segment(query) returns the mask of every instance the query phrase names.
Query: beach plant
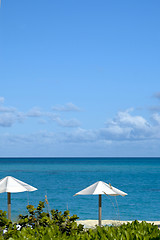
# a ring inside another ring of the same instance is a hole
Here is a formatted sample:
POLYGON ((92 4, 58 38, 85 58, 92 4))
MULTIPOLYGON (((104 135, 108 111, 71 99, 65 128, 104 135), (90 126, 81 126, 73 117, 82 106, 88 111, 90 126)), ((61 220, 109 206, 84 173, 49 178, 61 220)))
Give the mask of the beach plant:
POLYGON ((65 231, 66 235, 70 235, 72 232, 72 234, 77 233, 81 233, 79 232, 83 231, 83 227, 85 227, 81 224, 77 225, 76 220, 80 217, 77 217, 77 215, 70 216, 70 214, 68 210, 66 212, 65 210, 63 214, 61 213, 63 212, 56 210, 51 210, 52 219, 53 223, 59 226, 59 229, 63 234, 65 231))
POLYGON ((28 214, 24 215, 20 214, 19 217, 18 223, 21 227, 21 228, 30 226, 31 227, 33 228, 37 226, 47 226, 51 224, 51 220, 49 216, 49 213, 46 213, 42 210, 46 207, 45 206, 44 202, 40 201, 36 209, 33 205, 27 205, 28 214))
POLYGON ((8 219, 7 218, 7 212, 5 211, 0 210, 0 231, 3 231, 6 227, 7 226, 12 222, 8 219))
POLYGON ((60 211, 52 209, 50 213, 45 211, 45 204, 41 200, 36 208, 32 205, 28 205, 27 208, 28 213, 25 215, 19 215, 19 218, 18 222, 13 223, 9 220, 7 218, 6 212, 0 211, 0 240, 8 239, 11 240, 160 240, 160 231, 156 225, 142 221, 141 223, 135 220, 131 223, 124 224, 119 226, 108 226, 100 227, 98 226, 93 229, 84 229, 82 225, 78 225, 76 221, 78 219, 77 215, 70 216, 70 214, 68 210, 63 213, 60 211))
POLYGON ((140 223, 136 220, 131 223, 124 224, 118 227, 104 227, 104 229, 106 232, 107 239, 121 239, 132 240, 137 239, 141 240, 141 239, 145 240, 156 239, 160 239, 160 232, 158 228, 158 226, 156 226, 153 224, 148 223, 144 221, 140 223))
POLYGON ((12 221, 7 218, 7 212, 5 211, 0 210, 0 236, 4 235, 4 233, 6 233, 5 236, 7 240, 10 236, 12 236, 14 232, 15 231, 17 230, 15 226, 12 222, 12 221))
POLYGON ((33 205, 29 205, 27 206, 28 214, 26 215, 19 215, 19 219, 18 224, 19 224, 21 228, 28 227, 34 228, 37 227, 37 228, 43 226, 43 227, 47 227, 54 226, 54 225, 58 226, 60 232, 65 233, 66 233, 66 235, 76 234, 82 231, 83 231, 83 225, 79 224, 80 225, 77 225, 76 220, 78 219, 77 215, 70 216, 70 214, 68 210, 63 213, 61 211, 55 210, 51 210, 51 216, 48 212, 44 212, 45 204, 44 202, 40 201, 36 209, 33 205))
POLYGON ((73 234, 67 235, 67 233, 66 232, 62 233, 59 229, 58 225, 46 226, 48 227, 41 226, 32 228, 30 227, 25 227, 20 230, 22 231, 17 231, 12 233, 12 235, 13 236, 4 234, 1 239, 8 239, 10 240, 15 239, 28 240, 26 239, 33 240, 31 239, 39 240, 37 239, 47 240, 51 240, 55 239, 60 240, 151 240, 159 240, 160 238, 160 232, 157 226, 145 222, 139 223, 138 221, 134 221, 134 222, 122 225, 122 226, 117 227, 113 226, 99 227, 98 226, 94 229, 89 229, 81 232, 77 232, 73 234))

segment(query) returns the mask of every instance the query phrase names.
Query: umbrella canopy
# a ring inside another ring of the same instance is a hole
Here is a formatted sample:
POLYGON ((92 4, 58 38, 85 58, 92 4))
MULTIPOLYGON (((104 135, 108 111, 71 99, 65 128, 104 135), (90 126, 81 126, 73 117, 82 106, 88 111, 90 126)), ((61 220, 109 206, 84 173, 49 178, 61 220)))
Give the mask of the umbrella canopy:
POLYGON ((36 188, 31 186, 26 183, 23 182, 13 177, 9 176, 6 177, 0 180, 0 193, 7 192, 8 198, 8 218, 11 219, 11 193, 14 193, 28 191, 34 191, 38 189, 36 188))
POLYGON ((100 195, 104 194, 112 196, 119 196, 117 195, 125 196, 128 194, 112 186, 111 185, 101 181, 99 181, 82 190, 74 195, 74 196, 79 195, 99 195, 99 226, 101 226, 101 200, 102 196, 100 195))
POLYGON ((14 193, 28 191, 34 191, 38 189, 36 188, 31 186, 26 183, 23 182, 11 176, 8 176, 0 180, 0 193, 7 192, 14 193))
POLYGON ((104 194, 112 196, 117 196, 119 195, 124 196, 128 194, 124 192, 123 192, 116 188, 112 186, 111 185, 101 181, 99 181, 95 183, 86 188, 79 192, 74 195, 74 196, 79 195, 95 195, 104 194))

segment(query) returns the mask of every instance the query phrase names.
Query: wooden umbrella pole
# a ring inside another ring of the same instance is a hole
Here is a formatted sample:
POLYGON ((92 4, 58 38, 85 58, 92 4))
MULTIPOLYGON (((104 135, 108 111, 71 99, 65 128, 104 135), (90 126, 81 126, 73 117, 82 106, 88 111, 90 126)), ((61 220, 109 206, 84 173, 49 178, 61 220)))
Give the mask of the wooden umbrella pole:
POLYGON ((11 219, 11 193, 9 192, 7 193, 8 199, 8 219, 12 220, 11 219))
POLYGON ((100 193, 99 198, 99 225, 101 228, 101 223, 102 209, 102 195, 100 193))

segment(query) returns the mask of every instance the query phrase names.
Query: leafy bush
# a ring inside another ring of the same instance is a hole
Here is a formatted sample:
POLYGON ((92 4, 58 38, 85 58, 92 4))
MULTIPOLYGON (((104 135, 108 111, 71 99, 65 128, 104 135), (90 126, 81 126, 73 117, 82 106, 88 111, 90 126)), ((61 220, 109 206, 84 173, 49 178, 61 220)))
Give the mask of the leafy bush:
POLYGON ((0 211, 0 239, 19 240, 56 240, 107 240, 160 240, 160 232, 157 226, 147 223, 144 221, 140 223, 137 221, 130 223, 124 224, 118 227, 113 226, 109 226, 101 227, 98 226, 94 229, 83 229, 83 225, 77 225, 76 220, 78 219, 77 215, 70 216, 69 211, 65 211, 64 213, 60 212, 57 210, 51 210, 50 215, 48 212, 44 212, 45 204, 40 201, 36 209, 33 205, 27 205, 28 214, 24 215, 19 215, 19 219, 17 223, 13 223, 7 219, 6 212, 0 211))
POLYGON ((147 223, 144 221, 140 223, 136 220, 131 223, 124 224, 118 227, 113 226, 99 227, 98 226, 95 230, 91 230, 91 228, 87 233, 89 237, 88 239, 98 239, 121 240, 160 240, 160 232, 158 228, 158 226, 156 226, 153 224, 147 223))
POLYGON ((74 232, 78 233, 82 231, 83 229, 83 225, 77 225, 76 220, 78 219, 77 215, 74 215, 70 217, 69 211, 65 211, 63 214, 57 210, 51 210, 51 215, 50 217, 49 213, 44 212, 43 210, 45 207, 44 202, 42 202, 40 201, 38 206, 36 209, 33 205, 29 205, 27 206, 28 214, 24 216, 23 215, 19 215, 19 219, 18 224, 19 224, 21 228, 28 227, 34 228, 37 227, 37 228, 41 226, 42 227, 47 227, 54 226, 54 225, 58 226, 59 231, 66 234, 67 235, 73 234, 74 232))

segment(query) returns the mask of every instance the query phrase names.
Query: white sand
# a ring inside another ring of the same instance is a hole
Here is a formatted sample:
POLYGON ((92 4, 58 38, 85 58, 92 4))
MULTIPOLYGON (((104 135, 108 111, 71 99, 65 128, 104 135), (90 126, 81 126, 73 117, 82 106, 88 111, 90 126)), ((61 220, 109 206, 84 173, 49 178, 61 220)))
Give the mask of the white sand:
MULTIPOLYGON (((94 228, 97 224, 98 226, 98 220, 77 220, 78 225, 79 224, 83 224, 85 228, 94 228)), ((107 225, 111 225, 118 226, 125 223, 126 225, 128 222, 130 223, 133 221, 126 221, 110 220, 102 220, 102 226, 107 225)), ((151 223, 155 225, 158 225, 160 228, 160 221, 146 221, 147 223, 151 223)), ((140 222, 142 221, 137 220, 140 222)))

